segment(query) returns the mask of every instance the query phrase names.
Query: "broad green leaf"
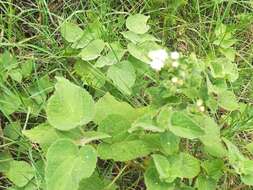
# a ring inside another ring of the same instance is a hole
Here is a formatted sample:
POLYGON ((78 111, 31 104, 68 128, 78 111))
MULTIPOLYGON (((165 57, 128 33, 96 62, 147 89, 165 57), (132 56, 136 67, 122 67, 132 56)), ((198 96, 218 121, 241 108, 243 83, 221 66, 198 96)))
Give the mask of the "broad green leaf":
POLYGON ((144 114, 145 111, 147 111, 148 107, 136 108, 134 108, 129 104, 125 102, 121 102, 117 100, 111 95, 108 93, 106 94, 96 102, 95 107, 96 113, 94 119, 94 121, 98 124, 108 116, 114 114, 123 116, 126 119, 130 122, 132 122, 137 118, 143 114, 144 114))
POLYGON ((21 71, 22 73, 21 69, 14 69, 10 71, 9 70, 8 74, 13 80, 19 83, 21 83, 22 79, 22 75, 21 71))
POLYGON ((239 107, 236 97, 232 91, 223 90, 218 93, 218 102, 219 106, 229 111, 233 111, 239 108, 239 107))
POLYGON ((135 70, 131 63, 128 61, 123 61, 119 63, 111 66, 108 70, 107 73, 108 78, 109 78, 113 81, 114 85, 118 88, 124 93, 128 95, 130 95, 132 91, 132 89, 131 89, 135 83, 136 77, 135 70))
POLYGON ((220 178, 223 174, 224 164, 223 160, 219 159, 213 159, 211 160, 206 160, 201 163, 202 168, 204 169, 208 176, 216 180, 219 180, 220 178))
POLYGON ((154 41, 158 42, 161 40, 159 40, 152 35, 148 34, 137 34, 131 31, 127 31, 125 32, 120 33, 125 37, 123 38, 125 38, 129 40, 133 43, 135 44, 140 43, 142 43, 148 41, 154 41))
POLYGON ((46 152, 50 145, 57 140, 61 138, 66 138, 74 140, 72 141, 77 141, 81 139, 81 134, 79 130, 80 129, 74 129, 67 131, 60 131, 56 129, 50 125, 46 123, 43 123, 29 130, 25 130, 21 132, 32 141, 32 142, 37 143, 40 145, 44 152, 46 152))
POLYGON ((229 48, 237 41, 233 38, 232 34, 232 30, 230 30, 227 26, 222 23, 221 23, 217 25, 215 30, 216 40, 212 43, 223 48, 229 48))
POLYGON ((247 185, 252 186, 253 186, 253 174, 251 173, 252 174, 242 175, 241 178, 242 182, 247 185))
POLYGON ((176 135, 185 138, 193 139, 196 138, 203 136, 205 134, 203 129, 199 126, 200 125, 189 116, 185 113, 181 112, 173 112, 171 116, 171 123, 170 130, 176 135))
POLYGON ((229 48, 220 48, 219 51, 229 60, 233 62, 235 59, 236 51, 231 47, 229 48))
POLYGON ((96 131, 86 131, 88 132, 83 132, 82 135, 81 139, 79 141, 80 144, 83 145, 84 145, 92 141, 104 139, 110 138, 111 136, 105 133, 96 131))
POLYGON ((43 185, 39 180, 33 179, 30 181, 29 182, 29 183, 23 187, 13 187, 7 190, 38 190, 38 188, 45 189, 46 189, 44 184, 44 187, 43 185))
POLYGON ((10 153, 6 151, 6 152, 4 151, 2 152, 0 152, 0 172, 3 173, 7 172, 9 170, 10 166, 10 162, 14 160, 13 159, 10 153))
POLYGON ((74 68, 76 73, 80 76, 85 85, 87 85, 96 88, 100 88, 104 86, 106 81, 105 82, 105 78, 104 74, 95 69, 95 68, 88 63, 83 61, 77 61, 75 64, 74 68))
POLYGON ((46 103, 47 96, 49 93, 53 91, 54 84, 51 82, 49 77, 48 74, 45 75, 37 79, 29 86, 28 90, 30 94, 30 97, 28 98, 32 97, 33 101, 34 99, 36 103, 40 105, 43 105, 43 109, 46 106, 45 101, 46 103))
POLYGON ((226 62, 225 68, 226 74, 227 79, 231 82, 235 82, 239 77, 239 74, 238 69, 236 65, 236 63, 231 62, 227 61, 229 62, 226 62))
POLYGON ((140 60, 145 63, 149 63, 150 61, 150 60, 147 55, 147 53, 143 51, 144 50, 140 48, 136 45, 131 43, 129 43, 127 47, 128 50, 131 55, 136 58, 140 60))
MULTIPOLYGON (((213 143, 212 144, 208 144, 208 141, 211 140, 211 136, 207 137, 210 138, 203 141, 202 141, 205 146, 204 149, 211 155, 217 157, 224 157, 227 153, 226 149, 225 149, 223 144, 222 143, 220 139, 215 139, 215 138, 213 139, 218 141, 213 141, 213 143)), ((203 137, 202 139, 204 139, 203 137)))
POLYGON ((163 107, 159 110, 159 113, 156 118, 156 122, 159 127, 159 128, 167 130, 169 128, 170 122, 170 117, 173 112, 171 107, 165 106, 163 107))
POLYGON ((2 54, 0 54, 0 82, 5 81, 7 80, 9 72, 10 72, 18 67, 18 63, 16 57, 12 55, 9 51, 4 51, 4 53, 2 54))
POLYGON ((95 65, 96 67, 100 68, 106 66, 113 65, 121 61, 121 60, 124 55, 126 50, 122 48, 122 47, 119 42, 115 42, 111 44, 110 45, 110 50, 105 56, 101 56, 97 61, 95 65))
POLYGON ((248 150, 249 151, 253 154, 253 142, 252 142, 248 144, 247 145, 246 147, 248 150))
POLYGON ((151 60, 149 59, 148 54, 150 51, 155 50, 163 48, 155 43, 156 42, 151 41, 147 41, 143 43, 137 45, 133 43, 129 43, 127 47, 127 49, 132 56, 141 61, 145 63, 150 63, 151 60))
POLYGON ((159 178, 163 181, 169 182, 173 182, 176 178, 177 177, 176 173, 172 170, 172 167, 170 161, 164 156, 157 154, 153 154, 155 155, 152 155, 153 160, 157 171, 159 175, 159 178))
POLYGON ((215 180, 211 178, 206 176, 201 175, 199 176, 198 177, 196 183, 196 188, 199 190, 216 190, 216 185, 217 185, 215 180))
POLYGON ((246 158, 233 143, 228 140, 224 138, 223 139, 223 140, 226 144, 228 149, 229 155, 228 153, 229 162, 240 176, 241 176, 241 180, 246 184, 249 185, 253 185, 253 161, 246 158))
POLYGON ((225 76, 225 67, 224 69, 225 64, 222 62, 226 61, 226 59, 216 58, 218 59, 211 60, 210 65, 212 76, 215 78, 224 78, 225 76))
POLYGON ((193 178, 198 175, 198 174, 200 171, 200 161, 191 155, 190 154, 181 152, 180 154, 174 156, 170 156, 169 159, 169 160, 171 164, 171 168, 175 176, 183 178, 193 178))
POLYGON ((163 150, 166 154, 171 155, 176 153, 180 150, 179 149, 180 138, 172 133, 168 131, 165 132, 160 135, 160 139, 161 145, 163 149, 163 150))
POLYGON ((163 182, 159 179, 159 176, 155 168, 153 167, 149 167, 145 172, 144 177, 145 183, 147 190, 174 190, 174 185, 169 183, 163 182))
POLYGON ((150 28, 147 24, 147 22, 149 18, 149 16, 147 16, 140 14, 134 14, 136 15, 131 15, 127 18, 126 23, 126 27, 131 31, 138 34, 142 34, 146 33, 149 29, 150 28))
POLYGON ((90 177, 82 180, 79 185, 79 189, 77 190, 116 190, 116 189, 115 185, 113 185, 109 188, 106 187, 110 184, 110 181, 99 176, 97 172, 93 172, 95 173, 90 177))
POLYGON ((29 60, 21 64, 21 72, 23 77, 25 78, 30 76, 33 70, 34 61, 33 60, 29 60))
POLYGON ((228 150, 228 154, 229 162, 237 172, 238 173, 240 174, 242 169, 242 164, 245 159, 244 155, 243 155, 235 145, 227 139, 225 138, 223 138, 223 142, 224 141, 226 145, 228 150))
POLYGON ((207 116, 203 115, 202 115, 198 117, 194 117, 202 127, 202 128, 205 132, 205 134, 204 135, 200 137, 201 142, 205 145, 205 150, 210 154, 213 156, 219 157, 223 157, 226 156, 227 152, 221 141, 220 136, 220 129, 218 125, 216 124, 214 120, 207 116))
POLYGON ((47 159, 45 174, 46 182, 47 186, 47 190, 76 190, 79 188, 79 184, 82 179, 90 177, 94 171, 96 167, 97 157, 96 152, 94 148, 88 145, 84 146, 79 150, 75 144, 69 140, 65 139, 61 139, 53 143, 48 150, 46 157, 47 159))
POLYGON ((148 112, 134 121, 132 124, 130 129, 129 130, 130 133, 134 132, 132 131, 141 130, 145 130, 155 132, 163 132, 166 130, 156 124, 154 120, 154 118, 155 112, 154 114, 151 110, 151 112, 148 112))
POLYGON ((103 26, 102 25, 98 20, 95 21, 89 24, 85 28, 83 34, 80 39, 73 43, 71 47, 77 49, 83 48, 87 46, 92 40, 99 39, 102 37, 103 26))
POLYGON ((30 180, 34 177, 35 173, 34 169, 26 162, 24 161, 14 161, 14 160, 9 163, 9 168, 7 172, 5 174, 8 179, 13 182, 16 186, 21 187, 25 186, 30 180))
POLYGON ((21 134, 21 127, 19 122, 14 122, 9 124, 4 128, 3 133, 4 131, 4 136, 9 138, 13 140, 17 140, 21 134))
POLYGON ((104 48, 105 44, 103 40, 97 39, 92 41, 89 44, 83 48, 79 54, 79 55, 82 59, 86 61, 90 61, 95 59, 99 57, 104 48))
POLYGON ((124 141, 112 144, 103 143, 99 144, 98 149, 98 153, 100 158, 105 160, 110 159, 114 160, 115 161, 127 161, 146 156, 155 150, 153 146, 150 146, 150 144, 143 140, 130 140, 128 141, 124 141))
POLYGON ((64 78, 57 77, 57 82, 55 86, 55 91, 53 96, 51 96, 48 102, 46 111, 49 123, 54 127, 60 130, 69 130, 77 127, 86 124, 92 120, 94 115, 94 102, 90 94, 84 89, 80 87, 75 85, 64 78))
POLYGON ((205 79, 207 80, 207 84, 209 96, 212 96, 212 93, 218 94, 218 93, 227 89, 228 87, 226 81, 227 80, 221 79, 216 79, 212 80, 212 83, 208 77, 205 79))
POLYGON ((253 185, 253 160, 245 159, 242 163, 242 172, 241 179, 243 182, 244 183, 251 186, 253 185))
POLYGON ((84 48, 88 45, 89 45, 90 42, 96 39, 98 39, 91 33, 89 33, 91 32, 86 30, 81 34, 83 35, 79 37, 81 38, 79 38, 73 43, 71 47, 75 49, 79 49, 84 48))
POLYGON ((9 115, 17 111, 18 111, 19 108, 21 104, 21 101, 19 96, 8 89, 1 89, 0 94, 1 99, 0 100, 0 109, 4 114, 9 115))
POLYGON ((104 120, 103 119, 99 125, 98 130, 100 132, 106 133, 112 137, 108 139, 104 139, 104 141, 109 143, 120 142, 127 138, 130 134, 128 133, 128 129, 129 129, 131 125, 130 122, 120 115, 112 114, 113 115, 108 115, 104 120))
POLYGON ((67 22, 65 22, 61 27, 61 34, 66 41, 70 42, 74 42, 81 38, 83 34, 83 30, 77 25, 73 23, 67 22))

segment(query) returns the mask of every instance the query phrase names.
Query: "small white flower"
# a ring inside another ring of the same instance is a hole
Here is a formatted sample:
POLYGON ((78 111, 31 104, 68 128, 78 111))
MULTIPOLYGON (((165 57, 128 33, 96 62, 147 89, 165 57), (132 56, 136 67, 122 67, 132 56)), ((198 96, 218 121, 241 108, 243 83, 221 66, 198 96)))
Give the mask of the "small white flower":
POLYGON ((172 63, 172 67, 177 68, 179 66, 179 62, 177 61, 173 61, 172 63))
POLYGON ((178 78, 177 77, 174 77, 170 80, 174 83, 177 83, 178 82, 178 78))
POLYGON ((167 52, 163 49, 159 49, 159 50, 150 51, 148 54, 148 56, 151 60, 151 62, 149 64, 153 69, 158 71, 162 69, 165 64, 165 62, 168 57, 168 56, 167 52))
POLYGON ((205 107, 204 106, 200 106, 199 109, 202 113, 203 112, 205 111, 205 107))
POLYGON ((153 68, 155 70, 160 71, 164 65, 164 62, 160 60, 154 60, 149 63, 152 69, 153 68))
POLYGON ((173 52, 172 51, 170 55, 171 59, 176 60, 178 60, 180 58, 180 54, 176 51, 173 52))
POLYGON ((148 53, 148 57, 152 60, 156 60, 165 61, 168 57, 168 55, 166 51, 167 50, 161 49, 157 50, 151 51, 148 53))
POLYGON ((196 103, 197 106, 199 107, 203 105, 203 100, 202 99, 198 99, 196 103))

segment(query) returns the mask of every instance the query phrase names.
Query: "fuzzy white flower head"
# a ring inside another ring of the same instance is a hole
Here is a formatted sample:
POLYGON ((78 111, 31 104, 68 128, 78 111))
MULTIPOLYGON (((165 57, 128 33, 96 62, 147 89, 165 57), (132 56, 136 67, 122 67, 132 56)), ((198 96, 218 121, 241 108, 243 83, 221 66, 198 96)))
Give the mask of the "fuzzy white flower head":
POLYGON ((198 105, 199 107, 203 105, 203 100, 202 99, 198 99, 196 103, 197 107, 198 105))
POLYGON ((179 62, 177 61, 173 61, 172 63, 172 67, 177 68, 179 66, 179 62))
POLYGON ((159 49, 159 50, 150 51, 148 54, 148 56, 151 60, 151 62, 149 64, 153 69, 158 71, 162 69, 162 68, 165 64, 165 62, 168 57, 168 56, 167 52, 163 49, 159 49))
POLYGON ((168 57, 168 52, 167 54, 166 50, 162 49, 157 49, 159 50, 154 50, 149 52, 148 55, 148 57, 152 60, 159 60, 164 62, 168 57))
POLYGON ((170 54, 171 59, 176 60, 178 60, 180 58, 180 54, 176 51, 172 52, 170 54))
POLYGON ((153 60, 149 63, 151 67, 152 68, 157 71, 160 71, 164 65, 164 62, 160 60, 153 60))
POLYGON ((205 107, 204 106, 200 106, 199 109, 202 113, 203 112, 205 111, 205 107))

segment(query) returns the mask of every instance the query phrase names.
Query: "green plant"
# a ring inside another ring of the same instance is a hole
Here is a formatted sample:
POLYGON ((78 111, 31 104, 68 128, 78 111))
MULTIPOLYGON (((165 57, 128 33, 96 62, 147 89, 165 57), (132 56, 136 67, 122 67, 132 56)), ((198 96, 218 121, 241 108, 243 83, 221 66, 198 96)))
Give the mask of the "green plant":
MULTIPOLYGON (((189 55, 184 55, 162 45, 160 40, 148 32, 150 28, 148 21, 149 17, 142 14, 129 15, 126 21, 126 31, 121 32, 122 38, 107 42, 103 35, 104 27, 98 20, 91 23, 83 30, 78 25, 68 21, 61 23, 61 35, 66 41, 66 55, 75 60, 73 73, 83 82, 72 81, 70 77, 57 75, 53 90, 47 75, 29 87, 29 93, 41 89, 42 93, 38 96, 26 97, 26 93, 16 94, 6 88, 5 92, 7 101, 2 101, 1 111, 7 116, 18 110, 20 105, 36 105, 30 111, 32 115, 37 115, 43 110, 46 114, 38 126, 22 129, 18 123, 13 124, 5 128, 4 135, 8 143, 17 140, 17 132, 23 139, 23 144, 19 147, 21 156, 24 149, 30 151, 31 165, 22 160, 16 161, 9 151, 3 151, 0 156, 0 170, 13 184, 13 189, 82 190, 118 189, 114 181, 109 181, 106 177, 98 174, 99 166, 98 159, 102 162, 109 160, 126 164, 126 168, 136 164, 143 174, 146 188, 152 190, 185 189, 211 190, 219 188, 219 184, 227 175, 238 176, 244 185, 253 185, 253 161, 246 155, 242 154, 231 138, 233 131, 226 131, 225 125, 232 125, 232 121, 243 114, 247 108, 247 104, 239 103, 233 89, 233 84, 239 77, 238 68, 234 61, 235 57, 235 51, 232 46, 235 42, 232 32, 223 24, 217 24, 213 41, 215 48, 214 53, 203 58, 199 58, 193 53, 189 55), (133 96, 137 97, 139 106, 130 103, 133 96), (9 106, 3 103, 13 103, 12 98, 19 102, 9 106)), ((31 73, 33 68, 32 63, 20 66, 10 54, 6 52, 0 57, 3 63, 7 56, 10 67, 3 67, 1 77, 5 83, 9 77, 18 83, 31 73)), ((245 119, 250 122, 252 113, 245 119)), ((249 144, 247 149, 251 150, 253 145, 249 144)))

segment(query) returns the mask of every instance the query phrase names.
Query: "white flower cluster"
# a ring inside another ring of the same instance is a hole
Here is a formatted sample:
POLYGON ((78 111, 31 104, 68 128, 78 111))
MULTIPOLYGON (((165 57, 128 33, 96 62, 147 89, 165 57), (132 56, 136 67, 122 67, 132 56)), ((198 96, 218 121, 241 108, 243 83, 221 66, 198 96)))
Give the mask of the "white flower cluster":
POLYGON ((177 68, 179 65, 178 59, 180 58, 180 54, 178 52, 174 51, 175 52, 171 52, 171 59, 173 60, 172 65, 172 67, 177 68))
POLYGON ((204 112, 205 111, 205 107, 203 105, 203 100, 202 99, 198 99, 196 103, 197 106, 200 112, 204 112))
MULTIPOLYGON (((165 49, 159 49, 157 50, 149 51, 148 56, 151 60, 151 62, 149 64, 154 70, 159 71, 163 68, 166 62, 166 58, 167 60, 169 56, 165 49)), ((175 51, 170 53, 170 57, 173 61, 172 63, 172 67, 177 68, 179 65, 178 59, 180 58, 180 54, 177 52, 175 51)))
POLYGON ((148 56, 151 60, 151 62, 149 64, 153 69, 159 71, 164 67, 166 59, 168 58, 168 56, 167 52, 163 49, 159 49, 159 50, 150 51, 148 54, 148 56))

